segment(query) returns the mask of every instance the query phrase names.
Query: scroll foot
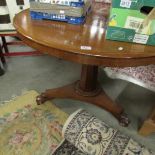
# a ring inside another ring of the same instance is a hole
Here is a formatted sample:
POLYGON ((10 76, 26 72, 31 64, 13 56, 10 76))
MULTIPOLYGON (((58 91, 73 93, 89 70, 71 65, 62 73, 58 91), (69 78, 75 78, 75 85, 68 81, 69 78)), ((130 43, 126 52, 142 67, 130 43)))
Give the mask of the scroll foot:
MULTIPOLYGON (((37 96, 36 99, 37 104, 39 105, 43 104, 48 100, 49 100, 48 94, 47 96, 46 93, 42 93, 42 94, 37 96)), ((51 99, 51 98, 50 97, 50 99, 51 99)))
POLYGON ((119 120, 120 125, 124 127, 128 127, 128 126, 130 123, 130 121, 128 117, 126 116, 128 115, 124 113, 120 115, 119 120))

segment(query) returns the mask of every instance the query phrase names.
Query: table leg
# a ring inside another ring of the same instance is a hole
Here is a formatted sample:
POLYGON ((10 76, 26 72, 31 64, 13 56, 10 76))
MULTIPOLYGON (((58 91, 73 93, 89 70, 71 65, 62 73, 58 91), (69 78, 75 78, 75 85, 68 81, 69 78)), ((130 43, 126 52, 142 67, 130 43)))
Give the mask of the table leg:
POLYGON ((9 51, 7 45, 6 39, 5 36, 1 36, 2 42, 3 43, 2 46, 4 47, 5 53, 9 53, 9 51))
POLYGON ((129 123, 129 121, 126 115, 124 115, 122 107, 118 105, 111 100, 102 89, 100 84, 98 82, 98 66, 84 65, 82 67, 81 77, 80 81, 78 81, 72 84, 58 88, 46 90, 45 92, 38 96, 36 100, 38 104, 41 104, 48 100, 56 98, 68 98, 83 101, 90 103, 91 103, 105 109, 115 116, 119 121, 122 126, 127 126, 129 123))
POLYGON ((0 76, 1 76, 5 73, 3 69, 2 69, 0 65, 0 76))
POLYGON ((2 49, 1 44, 0 46, 0 58, 2 63, 5 64, 6 64, 6 62, 2 49))

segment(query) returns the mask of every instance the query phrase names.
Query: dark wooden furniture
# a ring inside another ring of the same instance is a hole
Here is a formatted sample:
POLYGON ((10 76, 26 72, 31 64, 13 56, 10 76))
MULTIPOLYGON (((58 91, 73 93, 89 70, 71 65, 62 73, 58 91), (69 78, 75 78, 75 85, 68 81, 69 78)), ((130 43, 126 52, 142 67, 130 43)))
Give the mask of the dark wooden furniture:
POLYGON ((98 81, 98 67, 102 65, 103 66, 109 66, 122 67, 144 65, 155 63, 155 47, 147 46, 136 44, 106 40, 105 36, 107 13, 100 4, 94 3, 93 12, 89 15, 85 24, 83 25, 73 25, 61 22, 51 21, 41 21, 31 20, 29 13, 29 10, 24 11, 16 15, 14 21, 14 25, 17 31, 19 37, 28 45, 44 53, 63 59, 76 62, 82 64, 81 79, 74 83, 60 88, 50 89, 41 94, 37 99, 38 105, 48 100, 55 98, 69 98, 87 102, 97 105, 105 109, 115 116, 119 120, 122 125, 128 125, 129 122, 127 118, 124 114, 122 107, 112 101, 105 93, 102 89, 100 84, 98 81))
POLYGON ((5 73, 1 66, 0 67, 0 76, 1 76, 5 73))
POLYGON ((154 108, 151 113, 149 117, 145 120, 143 124, 139 130, 139 134, 144 135, 142 136, 147 136, 153 133, 155 133, 155 108, 154 108))
POLYGON ((0 59, 2 64, 6 64, 6 61, 3 53, 1 43, 0 46, 0 59))
POLYGON ((14 42, 8 42, 10 43, 7 42, 5 37, 8 36, 16 36, 16 31, 15 30, 9 31, 5 30, 7 31, 0 31, 0 35, 2 42, 2 50, 3 48, 5 53, 9 53, 8 46, 10 44, 17 44, 14 42))
POLYGON ((2 47, 0 43, 0 62, 1 60, 0 67, 0 76, 4 74, 5 72, 1 65, 5 65, 6 63, 6 61, 4 55, 2 51, 2 47))
POLYGON ((21 52, 15 52, 9 51, 8 46, 9 45, 25 45, 23 41, 19 40, 15 41, 9 41, 9 43, 6 39, 6 37, 17 37, 17 33, 16 30, 2 30, 4 31, 0 31, 0 35, 2 44, 0 44, 0 62, 1 60, 0 69, 0 76, 4 74, 5 72, 4 68, 7 68, 5 67, 6 65, 6 61, 5 56, 19 56, 34 55, 40 55, 41 53, 37 51, 21 52), (4 66, 1 66, 2 65, 4 66))
POLYGON ((5 72, 2 67, 0 63, 0 76, 2 76, 5 72))
POLYGON ((6 37, 16 37, 17 39, 17 32, 14 30, 7 30, 3 31, 0 31, 0 35, 2 43, 1 50, 1 55, 4 57, 2 58, 4 62, 5 60, 5 56, 20 56, 35 55, 40 55, 41 53, 37 51, 29 51, 25 52, 23 51, 19 52, 18 50, 18 52, 14 51, 9 51, 8 46, 13 45, 25 45, 25 43, 21 40, 19 38, 14 41, 7 41, 6 37))

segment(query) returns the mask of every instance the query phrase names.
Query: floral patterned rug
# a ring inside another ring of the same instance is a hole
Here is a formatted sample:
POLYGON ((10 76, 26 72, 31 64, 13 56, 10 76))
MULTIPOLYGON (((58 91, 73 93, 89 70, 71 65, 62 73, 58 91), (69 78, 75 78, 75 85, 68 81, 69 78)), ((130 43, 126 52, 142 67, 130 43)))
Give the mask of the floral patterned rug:
POLYGON ((129 137, 123 134, 117 130, 110 127, 104 122, 99 120, 84 110, 78 110, 68 117, 68 115, 59 109, 54 105, 50 102, 46 102, 45 104, 41 105, 37 105, 35 99, 38 93, 34 91, 30 91, 26 93, 26 94, 16 98, 16 99, 0 107, 0 155, 155 155, 155 154, 129 137))
POLYGON ((155 153, 152 152, 129 137, 123 134, 117 130, 112 128, 102 121, 101 121, 84 110, 78 110, 69 117, 66 122, 63 128, 62 134, 65 139, 62 142, 54 152, 53 155, 155 155, 155 153))
POLYGON ((147 66, 130 67, 121 68, 117 67, 105 67, 104 70, 108 77, 114 79, 120 79, 128 81, 136 84, 153 91, 154 93, 155 91, 155 65, 149 65, 147 66))
POLYGON ((50 102, 47 102, 42 105, 36 105, 35 99, 38 93, 34 91, 28 91, 25 95, 18 97, 14 100, 0 107, 0 155, 50 155, 57 146, 62 140, 62 128, 68 116, 67 114, 63 112, 55 106, 50 102))

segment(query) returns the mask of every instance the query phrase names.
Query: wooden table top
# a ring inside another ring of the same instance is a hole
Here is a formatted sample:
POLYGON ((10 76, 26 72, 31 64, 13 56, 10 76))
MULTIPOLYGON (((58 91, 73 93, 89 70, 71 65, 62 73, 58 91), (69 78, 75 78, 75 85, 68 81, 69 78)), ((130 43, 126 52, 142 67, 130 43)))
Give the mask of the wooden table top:
POLYGON ((105 22, 108 16, 108 10, 109 6, 102 5, 98 3, 94 3, 94 7, 92 13, 88 16, 85 25, 74 25, 63 22, 43 20, 32 20, 29 14, 29 10, 23 11, 15 16, 14 21, 14 25, 16 29, 19 36, 30 46, 44 53, 61 58, 67 60, 76 62, 84 64, 98 65, 109 66, 118 66, 122 67, 129 66, 135 66, 151 64, 155 63, 155 46, 147 46, 138 44, 122 42, 106 40, 105 38, 106 26, 105 22), (124 50, 119 50, 121 46, 124 50))

